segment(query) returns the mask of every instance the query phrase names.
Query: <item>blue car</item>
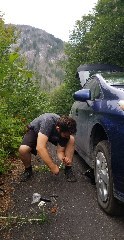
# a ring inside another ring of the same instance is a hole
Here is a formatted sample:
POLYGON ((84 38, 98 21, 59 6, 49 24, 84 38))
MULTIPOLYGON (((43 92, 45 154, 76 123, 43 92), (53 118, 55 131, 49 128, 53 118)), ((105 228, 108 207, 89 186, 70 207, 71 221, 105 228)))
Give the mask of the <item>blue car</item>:
POLYGON ((97 194, 98 203, 105 212, 111 215, 115 215, 119 213, 123 207, 124 197, 124 69, 120 67, 104 64, 90 64, 86 65, 82 65, 78 67, 77 72, 78 80, 80 80, 81 85, 81 89, 73 94, 75 101, 71 109, 70 114, 71 117, 76 120, 77 126, 77 132, 75 137, 76 143, 76 152, 81 156, 94 172, 97 194))

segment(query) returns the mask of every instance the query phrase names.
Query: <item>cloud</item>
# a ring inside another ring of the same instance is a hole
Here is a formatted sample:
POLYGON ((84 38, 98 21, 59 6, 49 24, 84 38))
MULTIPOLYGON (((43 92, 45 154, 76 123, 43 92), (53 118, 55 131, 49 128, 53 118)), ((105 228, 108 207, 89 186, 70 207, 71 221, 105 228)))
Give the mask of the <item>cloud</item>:
POLYGON ((68 41, 69 36, 69 32, 73 29, 73 25, 74 26, 76 21, 81 19, 81 15, 82 16, 90 11, 92 11, 92 9, 97 1, 98 0, 89 0, 85 1, 79 0, 45 0, 36 0, 32 1, 28 0, 23 0, 19 1, 15 0, 1 0, 0 9, 4 14, 5 12, 4 18, 6 23, 20 24, 29 25, 39 28, 46 31, 63 40, 68 41))

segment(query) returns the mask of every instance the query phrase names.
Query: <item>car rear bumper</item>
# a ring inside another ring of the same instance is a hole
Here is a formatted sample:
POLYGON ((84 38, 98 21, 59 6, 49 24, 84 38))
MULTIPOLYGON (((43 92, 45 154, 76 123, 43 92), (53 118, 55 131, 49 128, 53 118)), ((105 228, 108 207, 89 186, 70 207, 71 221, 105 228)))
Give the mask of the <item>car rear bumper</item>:
POLYGON ((118 191, 114 189, 114 197, 118 199, 120 201, 124 203, 124 193, 118 191))
POLYGON ((111 164, 113 179, 114 186, 113 193, 114 191, 114 196, 122 202, 124 202, 124 129, 122 121, 119 122, 109 129, 109 140, 111 144, 111 164))
POLYGON ((121 201, 124 202, 124 177, 119 177, 121 176, 117 177, 114 179, 113 178, 114 182, 114 196, 121 201))

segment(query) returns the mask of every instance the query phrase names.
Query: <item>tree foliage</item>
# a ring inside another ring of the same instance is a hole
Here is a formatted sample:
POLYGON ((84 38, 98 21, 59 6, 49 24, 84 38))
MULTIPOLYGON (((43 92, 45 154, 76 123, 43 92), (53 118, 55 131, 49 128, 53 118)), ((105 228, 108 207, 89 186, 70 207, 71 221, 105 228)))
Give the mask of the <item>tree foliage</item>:
POLYGON ((68 113, 70 108, 73 101, 73 93, 81 86, 76 82, 80 81, 75 78, 77 68, 80 64, 91 63, 107 63, 119 65, 124 67, 124 27, 123 29, 124 23, 124 0, 99 0, 92 12, 90 14, 82 16, 82 19, 76 21, 75 26, 69 38, 69 42, 66 46, 65 51, 67 56, 67 60, 64 65, 65 71, 65 83, 68 89, 68 93, 71 94, 70 96, 66 95, 65 105, 69 98, 70 105, 67 110, 68 113))
POLYGON ((44 110, 46 98, 46 94, 40 90, 38 85, 36 81, 32 81, 33 73, 29 71, 26 67, 25 61, 21 57, 18 52, 18 50, 12 51, 12 46, 16 41, 17 37, 16 32, 13 27, 9 26, 5 26, 4 21, 1 16, 0 23, 0 103, 1 107, 0 116, 1 121, 0 124, 0 172, 5 171, 4 162, 5 158, 15 154, 21 142, 22 134, 24 133, 25 125, 31 121, 36 115, 40 114, 46 110, 44 110))
POLYGON ((90 33, 90 40, 91 46, 89 50, 89 61, 92 62, 109 63, 124 66, 124 26, 124 1, 120 0, 100 0, 96 6, 95 13, 95 20, 94 24, 90 33))
POLYGON ((119 65, 124 67, 124 28, 123 30, 124 22, 124 1, 120 0, 99 0, 94 9, 92 13, 82 16, 82 20, 77 20, 74 28, 70 36, 69 43, 66 44, 65 48, 65 52, 67 56, 67 60, 64 62, 65 78, 64 84, 63 84, 52 93, 50 103, 50 109, 60 114, 69 114, 70 109, 73 102, 73 93, 81 87, 79 81, 76 77, 77 68, 80 64, 91 63, 107 63, 119 65))
POLYGON ((116 64, 122 66, 124 65, 123 59, 124 57, 124 27, 123 29, 124 23, 124 1, 120 0, 99 0, 92 14, 86 15, 88 16, 83 16, 81 21, 77 21, 75 27, 71 36, 70 37, 69 47, 67 49, 67 55, 69 56, 69 60, 73 63, 73 61, 77 59, 78 63, 107 63, 116 64))

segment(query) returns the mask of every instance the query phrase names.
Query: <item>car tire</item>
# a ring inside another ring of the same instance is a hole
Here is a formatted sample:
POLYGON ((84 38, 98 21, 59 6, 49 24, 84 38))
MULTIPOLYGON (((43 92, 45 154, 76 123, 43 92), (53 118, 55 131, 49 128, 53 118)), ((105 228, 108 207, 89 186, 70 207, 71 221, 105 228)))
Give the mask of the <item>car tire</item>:
POLYGON ((110 143, 106 140, 102 140, 104 141, 99 142, 96 147, 94 152, 95 162, 95 179, 97 191, 97 195, 98 203, 103 210, 110 215, 116 215, 120 214, 120 207, 118 201, 114 198, 113 191, 113 179, 111 165, 111 156, 110 143))

